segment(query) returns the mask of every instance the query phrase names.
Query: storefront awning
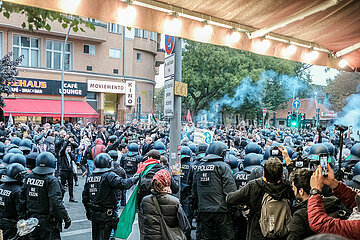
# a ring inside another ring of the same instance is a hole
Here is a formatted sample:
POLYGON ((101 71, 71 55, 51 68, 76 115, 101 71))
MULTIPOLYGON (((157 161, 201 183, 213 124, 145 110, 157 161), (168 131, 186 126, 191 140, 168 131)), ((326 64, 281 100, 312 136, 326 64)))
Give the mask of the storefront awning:
MULTIPOLYGON (((3 109, 4 112, 4 116, 8 116, 12 113, 12 116, 28 116, 51 117, 61 117, 61 101, 55 100, 29 99, 4 99, 6 105, 3 109)), ((75 117, 94 118, 98 118, 98 114, 87 102, 79 101, 64 101, 64 117, 75 117)))
POLYGON ((235 1, 223 0, 103 0, 56 0, 50 1, 28 0, 7 0, 5 1, 41 8, 103 21, 116 23, 127 26, 180 37, 201 42, 227 46, 252 52, 311 64, 320 65, 352 71, 360 71, 360 0, 260 0, 239 0, 235 1))

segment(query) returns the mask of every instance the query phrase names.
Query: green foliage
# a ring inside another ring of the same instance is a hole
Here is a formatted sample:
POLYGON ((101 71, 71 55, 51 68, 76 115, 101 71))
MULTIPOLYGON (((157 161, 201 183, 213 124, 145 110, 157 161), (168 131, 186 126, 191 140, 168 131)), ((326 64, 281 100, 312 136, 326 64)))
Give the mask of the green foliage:
POLYGON ((22 54, 19 58, 12 60, 11 58, 13 54, 11 51, 10 53, 6 54, 0 61, 1 61, 0 68, 0 107, 4 107, 5 105, 2 94, 4 94, 8 95, 12 93, 11 84, 16 80, 15 78, 18 74, 17 67, 21 62, 23 58, 22 54))
POLYGON ((359 93, 360 78, 360 74, 356 72, 350 73, 352 72, 342 72, 332 80, 328 79, 328 84, 325 89, 325 90, 329 95, 329 101, 331 105, 332 110, 336 111, 337 112, 341 111, 342 109, 347 103, 346 99, 350 96, 356 93, 359 93))
POLYGON ((1 6, 0 11, 3 12, 3 16, 9 19, 12 13, 16 13, 25 14, 27 18, 27 21, 22 23, 21 27, 25 28, 27 27, 30 32, 41 29, 46 29, 47 31, 51 31, 51 27, 49 23, 50 22, 58 21, 63 28, 71 27, 74 32, 76 32, 80 29, 82 32, 86 32, 80 25, 84 25, 92 30, 96 30, 94 24, 83 20, 80 16, 68 16, 61 14, 61 13, 43 9, 27 6, 15 4, 7 2, 2 2, 1 6))
MULTIPOLYGON (((290 76, 297 76, 304 84, 310 85, 311 78, 307 71, 308 66, 303 64, 291 61, 279 59, 274 57, 263 56, 240 50, 219 46, 190 41, 186 41, 183 53, 182 70, 182 81, 188 84, 188 97, 183 99, 184 109, 191 109, 193 115, 197 115, 200 110, 209 108, 209 104, 214 101, 221 99, 226 94, 232 96, 237 88, 245 77, 249 76, 255 84, 260 79, 261 73, 267 70, 272 70, 279 74, 284 74, 290 76)), ((250 119, 259 118, 262 114, 261 108, 266 107, 271 111, 277 109, 280 104, 288 100, 286 91, 277 77, 273 79, 269 79, 264 88, 262 105, 251 102, 246 99, 244 104, 237 109, 229 107, 223 108, 222 112, 232 114, 240 113, 245 119, 250 119)), ((308 92, 304 91, 299 93, 303 97, 308 92)))

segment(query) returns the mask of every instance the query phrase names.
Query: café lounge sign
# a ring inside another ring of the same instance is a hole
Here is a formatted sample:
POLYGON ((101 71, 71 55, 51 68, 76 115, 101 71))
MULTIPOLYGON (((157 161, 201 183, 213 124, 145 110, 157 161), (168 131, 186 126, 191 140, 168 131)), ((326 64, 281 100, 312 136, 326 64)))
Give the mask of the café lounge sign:
MULTIPOLYGON (((11 84, 13 94, 14 93, 36 94, 51 95, 61 95, 61 81, 48 80, 42 79, 21 78, 17 78, 15 82, 11 84)), ((87 84, 78 82, 70 82, 64 81, 64 95, 75 96, 81 96, 83 97, 87 95, 87 84)))

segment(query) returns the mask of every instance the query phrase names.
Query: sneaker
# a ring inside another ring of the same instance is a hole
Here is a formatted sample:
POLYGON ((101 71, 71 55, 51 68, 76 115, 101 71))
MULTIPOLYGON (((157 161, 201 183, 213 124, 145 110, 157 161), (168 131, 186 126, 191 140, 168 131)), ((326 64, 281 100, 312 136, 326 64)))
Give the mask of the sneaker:
POLYGON ((77 181, 75 181, 75 186, 79 186, 79 182, 77 181))
POLYGON ((69 202, 78 203, 78 201, 73 198, 71 198, 70 197, 69 202))

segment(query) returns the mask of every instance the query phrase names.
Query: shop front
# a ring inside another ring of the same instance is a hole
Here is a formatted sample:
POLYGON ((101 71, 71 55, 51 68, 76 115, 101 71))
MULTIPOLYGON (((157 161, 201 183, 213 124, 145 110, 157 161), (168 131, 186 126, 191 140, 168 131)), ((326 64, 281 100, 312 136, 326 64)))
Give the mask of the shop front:
POLYGON ((135 81, 126 80, 118 81, 108 81, 92 80, 88 80, 87 85, 88 92, 87 101, 94 103, 96 98, 97 108, 99 115, 99 124, 105 124, 110 121, 118 121, 124 124, 125 120, 125 116, 126 112, 130 111, 131 107, 135 105, 135 81))
MULTIPOLYGON (((4 99, 5 103, 5 106, 2 110, 4 117, 12 116, 16 122, 23 122, 30 121, 38 123, 52 122, 55 123, 60 122, 61 114, 61 81, 44 79, 22 78, 18 78, 12 85, 13 96, 4 99)), ((92 121, 98 119, 98 114, 90 105, 86 100, 87 90, 87 84, 82 82, 74 82, 64 81, 64 93, 65 97, 64 106, 64 116, 66 122, 75 122, 79 120, 85 121, 92 121)))

